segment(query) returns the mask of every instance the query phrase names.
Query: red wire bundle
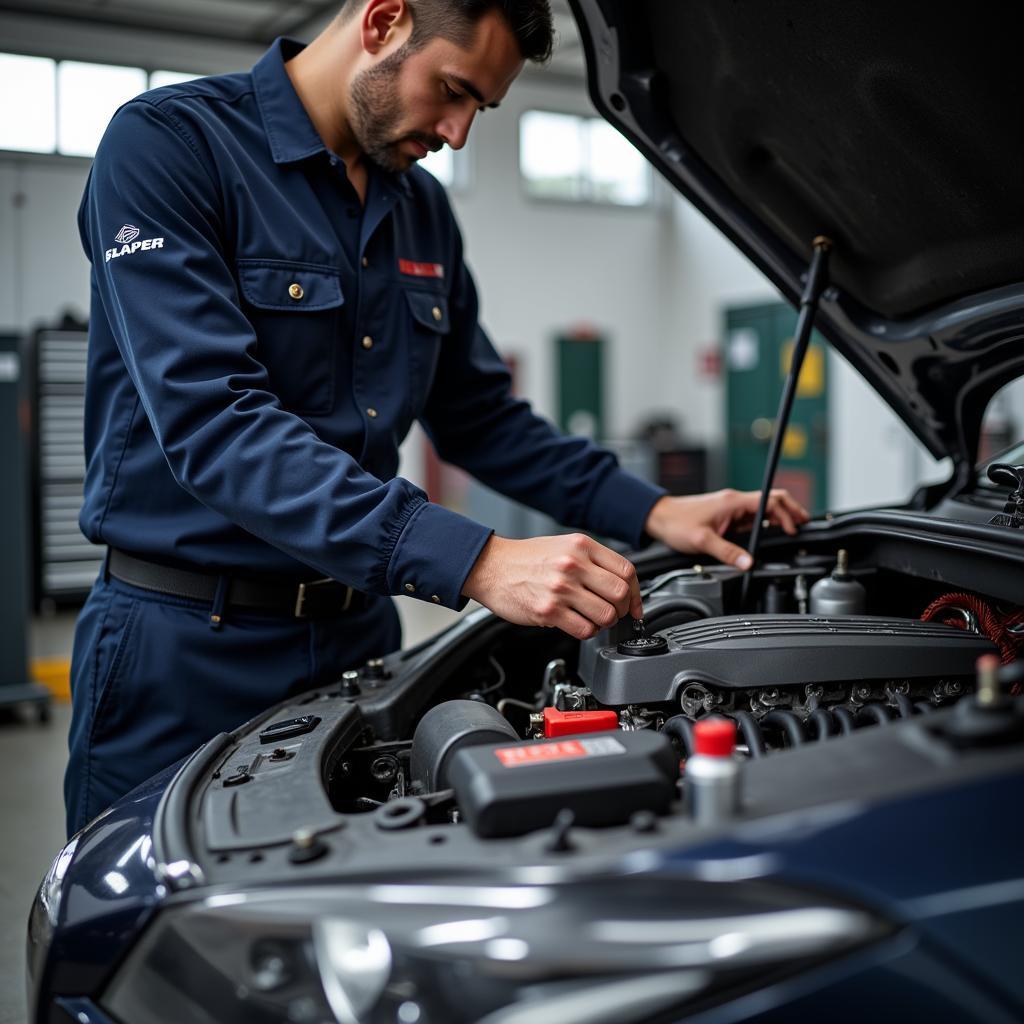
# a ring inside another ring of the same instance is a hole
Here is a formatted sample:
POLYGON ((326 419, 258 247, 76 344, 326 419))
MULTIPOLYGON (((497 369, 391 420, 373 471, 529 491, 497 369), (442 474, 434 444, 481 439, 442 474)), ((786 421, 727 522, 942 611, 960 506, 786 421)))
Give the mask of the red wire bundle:
POLYGON ((921 615, 921 621, 937 621, 966 630, 967 624, 961 616, 945 613, 952 607, 965 609, 973 613, 977 619, 980 631, 995 643, 999 650, 1002 663, 1007 664, 1015 660, 1019 655, 1024 642, 1024 635, 1016 635, 1010 632, 1010 627, 1024 625, 1024 609, 1005 614, 998 613, 986 602, 978 596, 962 592, 952 592, 944 595, 932 602, 921 615))

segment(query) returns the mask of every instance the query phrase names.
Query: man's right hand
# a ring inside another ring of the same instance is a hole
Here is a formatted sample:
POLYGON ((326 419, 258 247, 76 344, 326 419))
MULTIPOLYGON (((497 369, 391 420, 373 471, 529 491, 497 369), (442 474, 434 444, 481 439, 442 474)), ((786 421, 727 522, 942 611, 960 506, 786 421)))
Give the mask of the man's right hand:
POLYGON ((463 595, 477 601, 501 617, 516 624, 556 627, 579 639, 585 639, 612 625, 629 612, 636 619, 643 615, 639 584, 634 566, 624 557, 581 533, 521 540, 513 540, 492 536, 483 549, 465 583, 463 595))

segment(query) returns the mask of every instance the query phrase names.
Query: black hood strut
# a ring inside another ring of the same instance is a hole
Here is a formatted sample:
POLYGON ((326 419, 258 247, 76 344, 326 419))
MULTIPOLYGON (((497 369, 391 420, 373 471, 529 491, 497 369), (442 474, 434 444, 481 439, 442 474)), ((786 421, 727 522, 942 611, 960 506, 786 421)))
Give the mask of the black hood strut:
MULTIPOLYGON (((791 414, 800 374, 807 350, 820 298, 828 282, 828 256, 833 243, 826 236, 816 236, 812 242, 813 252, 801 298, 792 359, 784 387, 764 473, 760 502, 750 535, 748 552, 755 563, 771 490, 776 473, 783 441, 791 414)), ((743 578, 741 608, 746 607, 752 569, 743 578)))

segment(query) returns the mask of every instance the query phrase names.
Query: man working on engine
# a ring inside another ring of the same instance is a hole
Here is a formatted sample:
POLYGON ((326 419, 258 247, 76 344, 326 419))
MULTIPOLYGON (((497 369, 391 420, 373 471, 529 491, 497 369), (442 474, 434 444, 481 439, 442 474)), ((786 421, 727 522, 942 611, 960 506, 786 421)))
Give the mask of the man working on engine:
MULTIPOLYGON (((400 645, 399 623, 389 595, 404 594, 457 609, 472 597, 512 622, 557 627, 581 638, 641 607, 635 570, 624 557, 580 534, 513 541, 430 501, 419 488, 396 476, 399 444, 415 419, 421 421, 441 456, 489 485, 564 522, 639 544, 648 536, 745 567, 745 555, 721 535, 753 515, 758 495, 735 492, 676 499, 619 469, 613 456, 581 438, 565 437, 510 394, 509 376, 477 321, 477 298, 443 188, 414 163, 441 144, 461 148, 478 113, 499 103, 527 60, 546 60, 553 41, 546 0, 352 0, 309 47, 280 39, 249 73, 205 79, 148 93, 118 111, 98 151, 80 211, 80 230, 93 270, 86 418, 87 480, 81 524, 90 540, 109 545, 109 559, 78 620, 72 669, 73 717, 65 788, 70 832, 157 770, 290 694, 337 679, 342 670, 400 645)), ((807 515, 784 491, 770 502, 771 518, 791 532, 807 515)))

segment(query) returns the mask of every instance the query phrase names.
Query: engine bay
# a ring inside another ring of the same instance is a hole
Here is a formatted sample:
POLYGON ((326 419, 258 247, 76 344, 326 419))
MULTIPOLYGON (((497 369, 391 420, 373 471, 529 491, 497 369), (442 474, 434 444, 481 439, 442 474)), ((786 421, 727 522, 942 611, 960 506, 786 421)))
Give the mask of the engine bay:
POLYGON ((480 609, 429 643, 347 671, 334 688, 312 692, 213 744, 194 770, 199 809, 191 814, 192 847, 208 850, 207 871, 243 864, 249 874, 282 857, 288 866, 333 862, 344 849, 348 870, 410 856, 437 859, 482 842, 496 857, 503 844, 524 844, 549 857, 580 848, 635 848, 638 834, 693 827, 695 731, 708 722, 729 722, 736 738, 729 760, 745 768, 739 817, 763 814, 900 785, 937 784, 943 771, 965 772, 938 748, 993 756, 1021 732, 1020 681, 1002 683, 1009 714, 977 721, 979 664, 1011 666, 1024 645, 1024 609, 1014 601, 897 571, 835 547, 831 552, 799 552, 755 569, 750 610, 740 609, 741 573, 728 567, 655 563, 642 577, 645 617, 642 638, 629 618, 581 643, 553 630, 513 626, 480 609))

